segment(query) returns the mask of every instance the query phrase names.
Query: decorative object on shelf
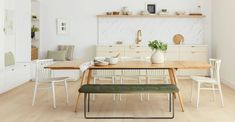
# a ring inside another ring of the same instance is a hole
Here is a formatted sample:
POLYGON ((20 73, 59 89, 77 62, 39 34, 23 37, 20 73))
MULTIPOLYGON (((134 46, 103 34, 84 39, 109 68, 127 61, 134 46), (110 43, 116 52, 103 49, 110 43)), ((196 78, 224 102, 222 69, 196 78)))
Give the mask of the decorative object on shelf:
POLYGON ((181 16, 186 15, 186 12, 184 11, 177 11, 176 10, 175 15, 181 16))
POLYGON ((121 13, 117 11, 113 11, 113 13, 111 14, 115 15, 119 15, 121 13))
POLYGON ((33 12, 31 18, 34 19, 38 19, 36 14, 34 13, 33 12))
POLYGON ((163 43, 163 42, 156 40, 152 41, 150 41, 148 45, 154 52, 151 57, 151 62, 154 64, 160 63, 164 63, 164 53, 167 49, 168 48, 167 44, 163 43))
POLYGON ((112 15, 112 12, 106 12, 106 15, 112 15))
POLYGON ((57 19, 57 34, 68 34, 69 28, 69 21, 66 19, 57 19))
POLYGON ((198 5, 196 9, 194 10, 192 11, 194 12, 190 12, 189 15, 193 15, 202 16, 203 15, 202 12, 201 5, 198 5))
POLYGON ((173 40, 174 44, 179 45, 179 44, 183 44, 184 40, 184 36, 180 34, 176 34, 175 36, 174 34, 173 40))
POLYGON ((35 33, 39 31, 39 28, 34 26, 33 24, 33 27, 31 29, 31 39, 35 39, 35 33))
POLYGON ((167 15, 169 15, 169 13, 167 9, 162 9, 159 13, 158 11, 158 15, 162 16, 167 15))
POLYGON ((149 12, 147 11, 140 11, 140 15, 149 15, 149 12))
POLYGON ((156 4, 154 3, 146 3, 146 11, 150 14, 156 14, 156 4))
POLYGON ((128 15, 128 10, 129 12, 128 7, 125 6, 121 8, 123 9, 121 10, 123 15, 128 15))
POLYGON ((117 40, 116 44, 120 45, 124 43, 122 41, 118 41, 117 40))

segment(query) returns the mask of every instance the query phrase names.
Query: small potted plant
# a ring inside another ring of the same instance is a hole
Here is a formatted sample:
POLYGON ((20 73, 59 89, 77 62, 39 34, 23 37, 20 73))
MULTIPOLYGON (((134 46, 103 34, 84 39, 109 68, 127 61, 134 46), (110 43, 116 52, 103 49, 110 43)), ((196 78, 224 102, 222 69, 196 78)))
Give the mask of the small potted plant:
POLYGON ((39 28, 34 26, 31 28, 31 38, 34 39, 35 37, 35 33, 39 31, 39 28))
POLYGON ((154 52, 151 57, 151 61, 153 64, 160 63, 164 63, 164 53, 167 49, 168 48, 167 44, 164 43, 160 41, 156 40, 152 41, 150 41, 148 45, 154 52))

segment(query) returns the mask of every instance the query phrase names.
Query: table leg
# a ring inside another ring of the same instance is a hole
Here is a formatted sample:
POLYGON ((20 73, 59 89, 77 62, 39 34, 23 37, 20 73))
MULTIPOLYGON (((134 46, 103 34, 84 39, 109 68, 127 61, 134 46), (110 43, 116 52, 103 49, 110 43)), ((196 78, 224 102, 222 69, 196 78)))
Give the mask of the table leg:
POLYGON ((87 84, 89 84, 91 79, 92 74, 92 70, 88 70, 88 71, 87 84))
MULTIPOLYGON (((174 79, 173 74, 170 69, 168 70, 171 84, 175 84, 175 83, 174 79)), ((177 94, 173 93, 174 99, 176 99, 176 95, 177 94)))
MULTIPOLYGON (((81 87, 86 77, 87 71, 85 71, 80 79, 80 84, 79 89, 81 87)), ((78 92, 77 100, 75 108, 75 112, 77 112, 79 100, 80 97, 80 93, 78 92)))
MULTIPOLYGON (((178 84, 178 80, 176 74, 176 69, 169 69, 169 73, 171 81, 171 83, 173 83, 178 87, 179 87, 178 84)), ((177 94, 179 99, 180 104, 182 111, 183 113, 184 111, 184 106, 182 96, 180 93, 180 90, 177 94)))

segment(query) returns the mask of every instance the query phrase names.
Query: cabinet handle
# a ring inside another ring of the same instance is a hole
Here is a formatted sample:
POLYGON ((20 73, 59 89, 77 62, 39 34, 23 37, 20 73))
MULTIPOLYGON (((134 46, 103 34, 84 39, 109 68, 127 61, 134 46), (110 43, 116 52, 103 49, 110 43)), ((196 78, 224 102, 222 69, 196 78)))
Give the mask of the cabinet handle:
POLYGON ((109 53, 113 53, 113 51, 109 51, 109 53))
POLYGON ((16 69, 11 69, 11 71, 14 71, 16 69))
POLYGON ((195 46, 192 46, 193 49, 195 46))
POLYGON ((109 45, 109 47, 114 47, 111 45, 109 45))
POLYGON ((140 53, 140 51, 135 52, 138 53, 140 53))

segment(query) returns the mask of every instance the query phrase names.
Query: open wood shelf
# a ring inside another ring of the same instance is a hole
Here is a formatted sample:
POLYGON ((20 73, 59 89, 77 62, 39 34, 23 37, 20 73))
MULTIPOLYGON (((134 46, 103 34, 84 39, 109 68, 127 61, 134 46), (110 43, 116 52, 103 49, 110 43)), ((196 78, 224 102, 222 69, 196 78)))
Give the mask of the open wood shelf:
POLYGON ((105 18, 114 17, 112 18, 118 17, 129 18, 142 17, 146 17, 150 18, 148 17, 159 18, 204 18, 207 16, 203 15, 97 15, 97 17, 101 18, 99 17, 105 18))

